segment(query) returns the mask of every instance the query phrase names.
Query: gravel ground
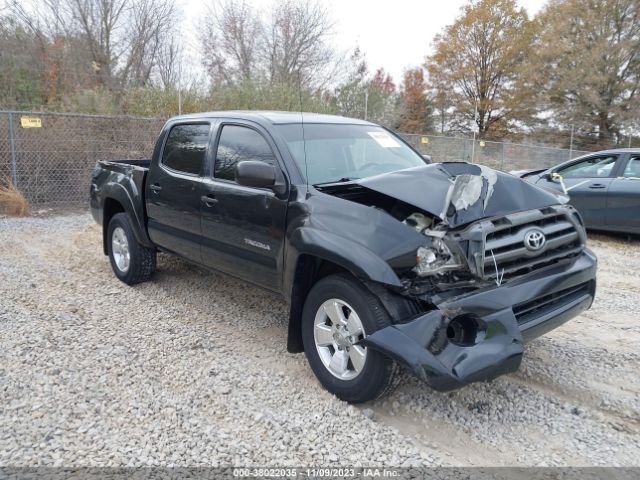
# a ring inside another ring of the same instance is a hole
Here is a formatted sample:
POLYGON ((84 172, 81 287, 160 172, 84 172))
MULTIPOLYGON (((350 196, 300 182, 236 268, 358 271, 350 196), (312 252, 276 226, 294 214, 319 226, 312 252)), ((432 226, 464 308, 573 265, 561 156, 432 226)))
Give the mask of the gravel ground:
POLYGON ((386 399, 354 408, 325 393, 301 356, 285 352, 287 308, 282 301, 258 289, 222 275, 210 273, 169 256, 159 256, 159 269, 151 282, 131 288, 117 281, 101 251, 101 230, 85 213, 45 218, 0 219, 0 466, 278 465, 376 465, 399 466, 436 465, 570 465, 640 465, 640 311, 640 250, 638 240, 626 241, 607 236, 594 236, 589 242, 600 258, 599 295, 591 311, 528 345, 521 371, 486 384, 475 384, 445 395, 431 391, 407 374, 396 392, 386 399))

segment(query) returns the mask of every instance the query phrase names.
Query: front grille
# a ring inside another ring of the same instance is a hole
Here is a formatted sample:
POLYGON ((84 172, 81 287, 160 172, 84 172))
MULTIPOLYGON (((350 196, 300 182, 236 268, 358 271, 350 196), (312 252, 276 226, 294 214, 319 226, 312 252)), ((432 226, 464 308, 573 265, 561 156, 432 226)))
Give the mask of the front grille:
POLYGON ((492 221, 491 231, 485 236, 483 262, 483 278, 492 279, 497 275, 507 279, 554 263, 560 259, 578 254, 583 249, 583 240, 570 214, 552 209, 544 209, 503 217, 492 221), (531 230, 538 230, 544 234, 546 241, 540 250, 534 251, 527 248, 525 244, 525 237, 531 230))
POLYGON ((534 299, 514 306, 513 311, 519 325, 524 324, 554 310, 559 307, 579 298, 587 294, 592 294, 592 282, 590 281, 579 285, 543 296, 534 299))

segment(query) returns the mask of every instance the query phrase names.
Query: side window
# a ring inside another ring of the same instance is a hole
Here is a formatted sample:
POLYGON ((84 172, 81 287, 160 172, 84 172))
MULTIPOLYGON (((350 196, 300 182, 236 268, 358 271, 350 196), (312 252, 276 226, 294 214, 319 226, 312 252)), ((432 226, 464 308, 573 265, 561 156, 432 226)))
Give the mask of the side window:
POLYGON ((208 143, 210 126, 207 124, 185 124, 172 127, 165 144, 161 160, 162 164, 174 170, 191 174, 199 174, 204 160, 206 150, 208 143))
POLYGON ((214 168, 214 176, 219 179, 235 181, 235 167, 238 162, 247 160, 260 161, 273 165, 278 164, 270 147, 262 135, 251 128, 233 125, 225 125, 222 130, 218 144, 214 168))
POLYGON ((617 156, 602 156, 600 157, 590 157, 559 170, 558 173, 565 178, 588 178, 609 177, 617 159, 617 156))
POLYGON ((623 173, 623 177, 636 178, 640 178, 640 157, 632 157, 629 161, 623 173))

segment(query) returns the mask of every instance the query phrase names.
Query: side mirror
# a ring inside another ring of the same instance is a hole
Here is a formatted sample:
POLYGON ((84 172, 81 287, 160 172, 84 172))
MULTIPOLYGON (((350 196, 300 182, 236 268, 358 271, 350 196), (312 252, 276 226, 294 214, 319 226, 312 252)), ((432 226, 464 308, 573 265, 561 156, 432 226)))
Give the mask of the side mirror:
POLYGON ((422 154, 423 159, 427 161, 427 163, 432 163, 432 157, 430 155, 426 154, 422 154))
POLYGON ((251 187, 266 188, 274 186, 276 178, 276 172, 274 166, 268 164, 264 162, 250 160, 252 161, 242 161, 237 163, 235 169, 235 176, 238 184, 251 187))

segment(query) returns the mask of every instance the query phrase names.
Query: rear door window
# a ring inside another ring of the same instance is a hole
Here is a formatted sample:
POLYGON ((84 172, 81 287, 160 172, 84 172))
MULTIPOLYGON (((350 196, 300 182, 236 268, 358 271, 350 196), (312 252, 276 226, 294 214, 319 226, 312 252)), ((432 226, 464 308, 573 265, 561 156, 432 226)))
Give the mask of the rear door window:
POLYGON ((184 173, 196 175, 200 174, 204 160, 209 140, 209 134, 210 128, 209 124, 183 124, 172 127, 167 138, 164 148, 161 161, 163 165, 173 170, 184 173))
POLYGON ((640 157, 632 157, 627 164, 623 173, 623 177, 632 178, 640 178, 640 157))

